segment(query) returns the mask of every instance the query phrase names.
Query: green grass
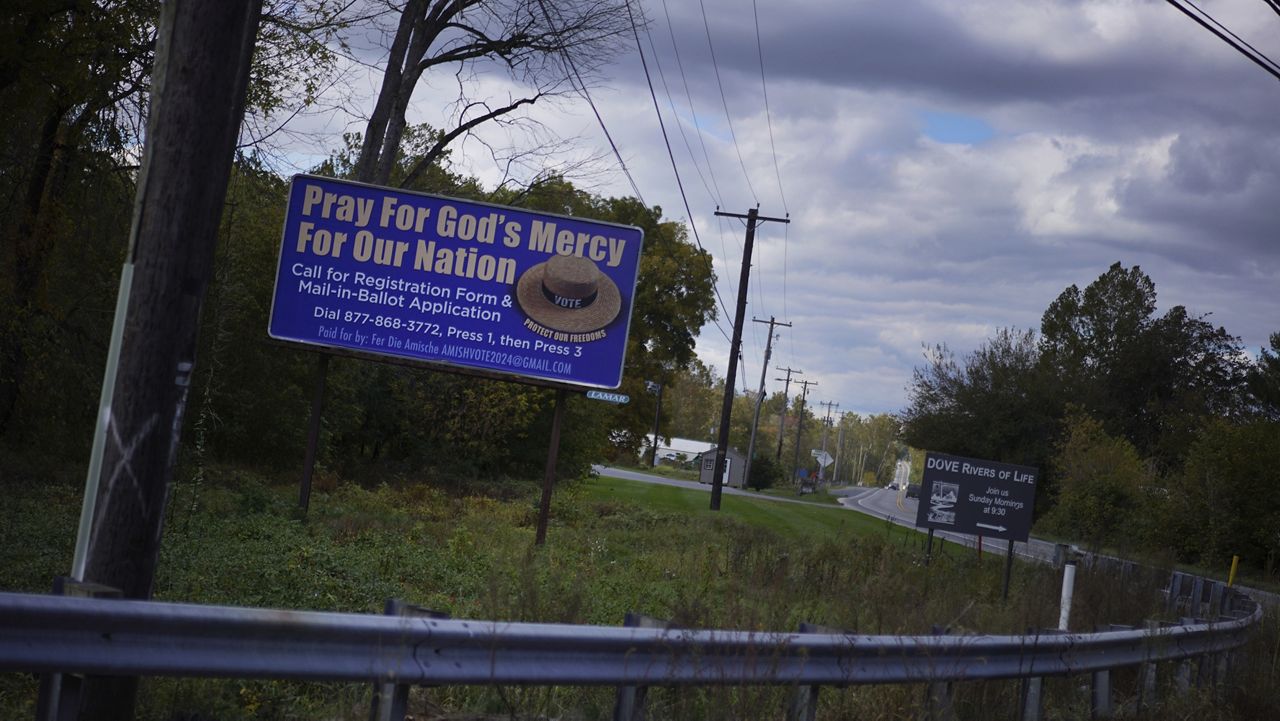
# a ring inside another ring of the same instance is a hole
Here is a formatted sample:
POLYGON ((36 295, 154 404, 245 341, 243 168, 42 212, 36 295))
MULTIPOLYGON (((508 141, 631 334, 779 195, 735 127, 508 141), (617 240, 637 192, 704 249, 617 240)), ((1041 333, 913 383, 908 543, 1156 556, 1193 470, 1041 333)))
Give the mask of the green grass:
POLYGON ((779 498, 804 501, 810 503, 839 506, 839 497, 831 494, 825 489, 812 493, 807 493, 803 495, 798 495, 794 487, 773 487, 757 491, 752 491, 760 494, 779 498))
MULTIPOLYGON (((840 507, 827 508, 813 503, 800 504, 765 500, 723 493, 719 515, 794 538, 816 535, 829 535, 834 532, 871 533, 885 533, 886 523, 840 507)), ((703 519, 711 518, 718 513, 709 509, 710 493, 668 486, 602 476, 584 483, 583 499, 589 501, 618 501, 636 504, 650 510, 666 513, 680 513, 703 519)), ((889 533, 910 533, 895 525, 889 533)), ((813 496, 804 496, 806 501, 813 496)))
POLYGON ((653 468, 647 463, 619 463, 611 464, 616 467, 637 472, 650 474, 678 480, 699 481, 699 472, 695 469, 678 468, 670 465, 660 464, 653 468))
MULTIPOLYGON (((244 469, 212 469, 200 491, 180 482, 171 500, 156 585, 157 600, 378 613, 386 597, 395 597, 461 618, 618 625, 629 610, 669 620, 683 627, 781 631, 805 621, 862 633, 926 633, 936 623, 958 632, 1016 632, 1055 623, 1059 578, 1048 567, 1018 564, 1009 602, 999 600, 1003 564, 990 556, 984 563, 950 543, 926 568, 922 556, 922 535, 846 509, 723 495, 721 512, 709 511, 709 493, 609 478, 563 483, 555 492, 547 545, 535 546, 537 486, 510 486, 501 498, 462 491, 453 493, 419 483, 367 488, 345 483, 314 490, 309 518, 294 517, 295 484, 274 482, 244 469)), ((309 684, 273 681, 149 679, 142 684, 138 719, 162 721, 181 718, 354 720, 367 718, 368 684, 309 684)), ((80 488, 0 472, 0 566, 0 589, 43 592, 69 564, 80 488)), ((612 689, 443 687, 415 691, 410 711, 420 718, 611 718, 612 689)), ((779 717, 788 689, 653 689, 650 718, 766 719, 779 717)), ((1074 617, 1082 629, 1106 622, 1137 623, 1159 603, 1153 588, 1083 572, 1078 579, 1074 617)), ((823 690, 819 718, 899 719, 919 716, 921 687, 905 685, 823 690)), ((957 684, 961 719, 1016 717, 1016 684, 957 684)), ((1262 661, 1248 668, 1248 694, 1225 708, 1261 708, 1280 699, 1272 634, 1257 647, 1262 661)), ((35 677, 0 673, 0 718, 32 718, 35 677)), ((1198 706, 1179 718, 1251 718, 1247 714, 1206 716, 1198 706)))

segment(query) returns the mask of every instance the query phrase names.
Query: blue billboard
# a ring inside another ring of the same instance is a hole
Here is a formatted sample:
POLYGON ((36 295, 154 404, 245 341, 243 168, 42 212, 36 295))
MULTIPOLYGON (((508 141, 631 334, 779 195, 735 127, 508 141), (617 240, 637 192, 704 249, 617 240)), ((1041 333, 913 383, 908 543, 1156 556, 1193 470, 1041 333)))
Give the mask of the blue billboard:
POLYGON ((639 228, 299 174, 292 179, 269 324, 271 338, 310 345, 444 365, 463 372, 510 375, 561 386, 617 388, 621 381, 643 236, 639 228))

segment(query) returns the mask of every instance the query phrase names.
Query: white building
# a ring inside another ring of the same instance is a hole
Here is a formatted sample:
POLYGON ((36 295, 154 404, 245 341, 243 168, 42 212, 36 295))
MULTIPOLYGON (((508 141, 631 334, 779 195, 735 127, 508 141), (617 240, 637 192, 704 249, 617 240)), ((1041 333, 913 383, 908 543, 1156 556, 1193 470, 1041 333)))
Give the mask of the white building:
MULTIPOLYGON (((657 456, 660 462, 665 461, 669 463, 693 461, 696 456, 709 450, 715 451, 716 444, 711 442, 680 438, 663 438, 659 442, 657 456)), ((644 442, 640 450, 640 460, 648 460, 653 446, 653 434, 646 434, 644 442)))

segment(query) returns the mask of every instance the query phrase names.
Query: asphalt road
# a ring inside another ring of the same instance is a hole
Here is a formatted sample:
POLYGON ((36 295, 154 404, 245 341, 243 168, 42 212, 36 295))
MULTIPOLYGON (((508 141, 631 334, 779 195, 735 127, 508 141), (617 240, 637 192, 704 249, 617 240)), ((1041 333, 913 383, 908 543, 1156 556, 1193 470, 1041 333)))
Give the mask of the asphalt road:
MULTIPOLYGON (((905 491, 882 488, 865 489, 855 489, 864 492, 841 498, 841 504, 850 509, 883 519, 887 519, 899 525, 914 529, 919 499, 905 498, 905 491)), ((1031 538, 1028 542, 1014 542, 1014 553, 1018 556, 1043 562, 1053 562, 1056 544, 1031 538)), ((935 531, 935 538, 940 537, 952 542, 969 547, 977 547, 977 538, 969 535, 940 531, 935 531)), ((1009 542, 1000 539, 984 539, 983 550, 1004 556, 1009 542)))

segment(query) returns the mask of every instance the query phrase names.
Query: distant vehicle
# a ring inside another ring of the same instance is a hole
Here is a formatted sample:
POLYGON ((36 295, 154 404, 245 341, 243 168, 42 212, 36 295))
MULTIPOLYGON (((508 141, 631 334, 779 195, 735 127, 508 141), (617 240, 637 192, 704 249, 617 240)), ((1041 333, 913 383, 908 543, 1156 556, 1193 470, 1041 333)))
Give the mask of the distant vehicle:
POLYGON ((919 499, 920 488, 920 484, 908 484, 906 488, 906 497, 919 499))

